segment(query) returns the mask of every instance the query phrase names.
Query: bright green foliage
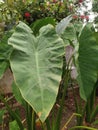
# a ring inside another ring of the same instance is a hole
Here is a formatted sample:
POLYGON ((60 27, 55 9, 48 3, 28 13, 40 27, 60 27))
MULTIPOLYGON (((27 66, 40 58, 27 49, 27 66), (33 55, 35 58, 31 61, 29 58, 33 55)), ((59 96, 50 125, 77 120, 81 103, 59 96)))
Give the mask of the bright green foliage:
MULTIPOLYGON (((14 121, 10 122, 9 125, 9 129, 12 130, 20 130, 20 129, 15 119, 14 121)), ((22 130, 27 130, 25 128, 22 130)))
POLYGON ((16 121, 15 120, 11 122, 10 121, 9 126, 10 130, 20 130, 20 129, 16 121))
POLYGON ((39 36, 37 37, 36 38, 33 34, 32 36, 32 30, 25 24, 21 22, 20 22, 12 36, 9 40, 9 44, 13 46, 14 50, 11 57, 10 64, 11 62, 11 67, 13 72, 16 83, 19 88, 24 99, 30 104, 37 114, 41 120, 43 122, 44 122, 55 102, 58 91, 60 79, 61 79, 62 60, 62 56, 64 53, 64 47, 62 39, 56 34, 55 29, 52 25, 48 25, 41 28, 39 32, 39 36))

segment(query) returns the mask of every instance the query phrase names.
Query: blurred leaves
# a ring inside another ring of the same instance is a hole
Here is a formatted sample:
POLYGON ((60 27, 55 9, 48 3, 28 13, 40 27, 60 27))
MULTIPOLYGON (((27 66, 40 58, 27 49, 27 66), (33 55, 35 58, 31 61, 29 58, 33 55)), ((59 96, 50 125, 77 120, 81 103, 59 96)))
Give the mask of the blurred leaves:
POLYGON ((12 51, 12 47, 7 44, 8 38, 12 35, 12 31, 8 32, 7 32, 0 41, 0 78, 1 78, 6 70, 9 66, 9 61, 10 55, 12 51))

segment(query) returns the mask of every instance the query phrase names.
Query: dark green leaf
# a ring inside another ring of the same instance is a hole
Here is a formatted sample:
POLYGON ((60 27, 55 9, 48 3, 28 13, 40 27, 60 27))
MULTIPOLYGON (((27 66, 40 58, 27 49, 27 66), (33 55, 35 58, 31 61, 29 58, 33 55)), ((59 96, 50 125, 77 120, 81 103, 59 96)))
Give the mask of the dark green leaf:
POLYGON ((82 31, 80 36, 79 39, 79 47, 78 54, 79 52, 78 61, 77 67, 78 69, 78 81, 80 88, 80 94, 83 99, 86 100, 88 99, 92 92, 95 84, 97 80, 98 64, 98 45, 96 40, 91 29, 92 26, 88 24, 89 25, 86 25, 82 31))
POLYGON ((50 24, 54 26, 55 26, 56 23, 55 22, 54 18, 48 17, 46 18, 45 18, 38 20, 33 24, 32 23, 31 27, 35 36, 36 35, 39 33, 40 28, 48 24, 50 24))

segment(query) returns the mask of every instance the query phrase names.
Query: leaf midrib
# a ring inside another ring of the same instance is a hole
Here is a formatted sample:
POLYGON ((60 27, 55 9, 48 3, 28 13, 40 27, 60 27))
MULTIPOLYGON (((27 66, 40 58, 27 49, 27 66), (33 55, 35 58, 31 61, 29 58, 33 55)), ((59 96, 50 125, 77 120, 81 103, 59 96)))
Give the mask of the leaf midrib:
POLYGON ((39 67, 40 69, 39 64, 39 60, 38 55, 39 55, 37 51, 35 53, 35 57, 36 69, 38 80, 38 82, 40 89, 41 98, 42 102, 42 107, 43 105, 43 95, 42 97, 43 93, 43 92, 41 88, 42 84, 40 76, 40 71, 39 67))

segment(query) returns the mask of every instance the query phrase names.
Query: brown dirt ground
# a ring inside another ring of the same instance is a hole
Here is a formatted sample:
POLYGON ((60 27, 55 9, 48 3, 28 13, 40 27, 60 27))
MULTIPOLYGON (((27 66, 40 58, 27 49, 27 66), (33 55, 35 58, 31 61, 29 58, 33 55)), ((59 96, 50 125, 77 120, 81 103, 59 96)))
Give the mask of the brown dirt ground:
MULTIPOLYGON (((64 108, 62 117, 61 126, 61 130, 62 130, 62 129, 68 120, 69 120, 73 113, 75 113, 75 106, 73 93, 71 88, 70 90, 69 88, 68 92, 68 96, 66 100, 65 98, 64 108)), ((17 103, 15 99, 13 98, 11 99, 9 103, 10 105, 13 109, 14 110, 16 109, 14 108, 19 108, 20 114, 21 112, 21 116, 22 122, 25 118, 25 111, 23 107, 17 103)), ((4 128, 3 130, 9 130, 8 126, 10 118, 9 117, 8 113, 5 113, 4 118, 3 116, 4 120, 4 128)), ((68 124, 66 129, 64 130, 69 130, 71 127, 76 125, 76 117, 74 116, 68 124)), ((78 100, 78 102, 80 101, 79 90, 77 86, 75 90, 75 95, 78 100)), ((4 108, 5 107, 3 103, 0 101, 0 110, 4 108)), ((7 94, 5 97, 7 98, 13 96, 12 94, 7 94)), ((59 106, 58 105, 57 103, 54 108, 55 109, 57 110, 59 106)), ((95 101, 96 103, 94 104, 98 104, 98 97, 96 97, 96 101, 95 101)), ((98 130, 98 125, 94 126, 92 126, 96 128, 96 130, 98 130)), ((2 126, 1 124, 0 126, 0 130, 2 130, 2 126)), ((37 130, 41 130, 39 127, 37 130)), ((98 115, 97 118, 98 120, 98 115)), ((90 123, 89 125, 91 125, 90 123)), ((84 102, 83 103, 84 105, 84 102)))

